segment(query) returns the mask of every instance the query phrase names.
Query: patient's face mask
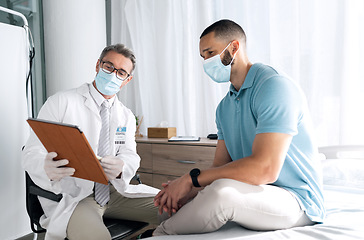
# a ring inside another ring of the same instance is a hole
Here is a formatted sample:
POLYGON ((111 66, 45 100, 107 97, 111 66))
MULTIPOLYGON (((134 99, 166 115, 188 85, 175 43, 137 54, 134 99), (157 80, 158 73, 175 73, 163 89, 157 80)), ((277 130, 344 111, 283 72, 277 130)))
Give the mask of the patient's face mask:
POLYGON ((231 43, 232 42, 230 42, 221 53, 214 56, 210 58, 205 60, 203 65, 205 73, 214 81, 218 83, 230 82, 231 69, 231 65, 234 59, 237 52, 234 55, 232 59, 228 65, 224 65, 222 62, 220 57, 228 47, 231 43))
POLYGON ((122 81, 117 78, 115 73, 111 73, 111 74, 106 73, 100 69, 98 73, 95 78, 95 81, 97 89, 103 94, 106 95, 113 95, 117 93, 120 89, 120 87, 122 83, 122 81))

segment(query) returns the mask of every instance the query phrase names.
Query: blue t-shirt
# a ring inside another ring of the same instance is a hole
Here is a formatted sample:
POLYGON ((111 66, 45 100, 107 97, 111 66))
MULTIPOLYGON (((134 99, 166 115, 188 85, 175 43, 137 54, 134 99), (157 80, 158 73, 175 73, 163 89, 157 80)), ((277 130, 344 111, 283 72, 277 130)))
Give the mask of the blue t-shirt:
POLYGON ((252 145, 256 134, 272 132, 289 134, 293 136, 286 158, 277 181, 272 184, 286 189, 295 195, 301 206, 312 221, 322 222, 325 215, 324 202, 322 192, 322 183, 320 162, 317 156, 317 148, 313 141, 312 134, 313 130, 305 96, 298 86, 288 78, 281 75, 274 69, 268 66, 258 63, 251 67, 239 92, 231 85, 230 90, 220 103, 216 111, 216 121, 218 132, 218 139, 224 140, 228 151, 233 161, 250 156, 252 152, 252 145))

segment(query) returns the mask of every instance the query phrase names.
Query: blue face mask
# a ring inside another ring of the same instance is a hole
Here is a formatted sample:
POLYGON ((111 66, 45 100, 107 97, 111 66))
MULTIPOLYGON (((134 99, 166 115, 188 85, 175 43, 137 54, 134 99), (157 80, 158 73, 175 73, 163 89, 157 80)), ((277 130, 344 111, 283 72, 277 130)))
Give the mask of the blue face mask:
POLYGON ((214 56, 210 58, 205 60, 203 65, 205 73, 214 81, 218 83, 230 82, 231 68, 231 64, 235 58, 236 52, 233 58, 229 64, 225 66, 222 62, 220 57, 231 43, 232 42, 230 42, 221 53, 214 56))
POLYGON ((120 89, 120 87, 122 83, 122 81, 118 79, 114 73, 108 74, 103 71, 100 69, 98 73, 95 78, 95 81, 97 89, 103 94, 106 95, 113 95, 117 93, 120 89))

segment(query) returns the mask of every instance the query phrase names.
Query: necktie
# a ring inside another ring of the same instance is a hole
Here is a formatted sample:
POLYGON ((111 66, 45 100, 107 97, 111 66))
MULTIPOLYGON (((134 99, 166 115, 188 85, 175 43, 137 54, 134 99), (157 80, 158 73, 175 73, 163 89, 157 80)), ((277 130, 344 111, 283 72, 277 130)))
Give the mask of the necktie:
MULTIPOLYGON (((102 124, 100 134, 98 152, 98 156, 103 157, 104 157, 110 154, 110 145, 109 147, 110 141, 109 131, 110 113, 110 105, 109 103, 106 99, 102 104, 101 110, 100 113, 102 124)), ((101 206, 103 206, 108 202, 110 198, 109 187, 108 185, 101 184, 96 182, 95 185, 95 199, 97 203, 101 206)))

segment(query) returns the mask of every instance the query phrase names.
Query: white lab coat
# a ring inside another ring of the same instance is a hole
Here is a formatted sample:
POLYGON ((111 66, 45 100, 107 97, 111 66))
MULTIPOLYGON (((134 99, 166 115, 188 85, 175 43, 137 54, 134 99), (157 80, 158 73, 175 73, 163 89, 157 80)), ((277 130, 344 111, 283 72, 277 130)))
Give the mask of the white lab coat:
MULTIPOLYGON (((93 193, 94 182, 74 177, 66 177, 59 181, 52 182, 48 178, 43 167, 45 157, 47 152, 34 133, 32 132, 23 151, 23 167, 28 172, 35 183, 42 188, 57 193, 62 193, 63 197, 59 203, 43 198, 39 198, 45 214, 41 217, 41 223, 47 230, 46 239, 64 239, 66 236, 66 230, 69 219, 79 201, 93 193)), ((43 119, 71 124, 79 126, 85 135, 95 153, 97 153, 99 136, 101 128, 101 120, 98 108, 90 94, 89 89, 93 85, 86 83, 78 88, 63 92, 58 93, 49 98, 39 112, 38 118, 43 119)), ((110 148, 115 156, 119 157, 124 161, 124 165, 121 179, 111 180, 112 185, 122 194, 124 193, 140 164, 140 159, 136 152, 135 132, 136 128, 136 122, 133 113, 116 98, 110 113, 110 148), (115 134, 118 127, 126 127, 126 134, 125 143, 115 143, 115 134)))

